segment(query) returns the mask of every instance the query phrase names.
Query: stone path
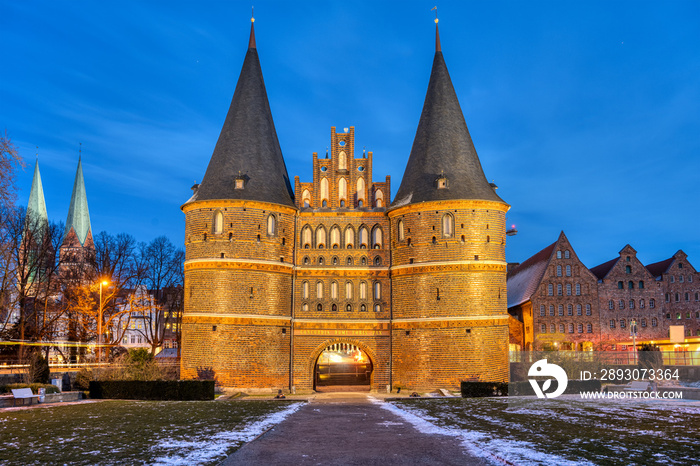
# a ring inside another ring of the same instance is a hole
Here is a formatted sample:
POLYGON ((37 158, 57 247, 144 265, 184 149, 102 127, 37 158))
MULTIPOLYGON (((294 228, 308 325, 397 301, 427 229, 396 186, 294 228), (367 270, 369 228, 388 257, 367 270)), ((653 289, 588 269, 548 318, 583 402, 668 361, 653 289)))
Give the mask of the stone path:
POLYGON ((368 395, 363 393, 326 393, 318 395, 281 423, 255 440, 247 444, 226 459, 222 464, 227 466, 260 464, 271 465, 489 465, 485 460, 469 455, 456 439, 448 436, 423 434, 406 421, 369 400, 368 395))

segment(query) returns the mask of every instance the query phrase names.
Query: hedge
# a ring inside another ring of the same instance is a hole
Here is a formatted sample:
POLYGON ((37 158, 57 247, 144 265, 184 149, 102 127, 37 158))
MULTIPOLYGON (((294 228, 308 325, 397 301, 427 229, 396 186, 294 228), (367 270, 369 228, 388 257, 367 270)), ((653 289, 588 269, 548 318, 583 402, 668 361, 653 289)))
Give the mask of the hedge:
POLYGON ((60 393, 60 390, 55 386, 50 384, 34 383, 30 384, 22 383, 14 383, 16 384, 0 385, 0 393, 11 393, 11 389, 30 388, 34 394, 38 394, 39 388, 44 388, 46 389, 45 393, 48 394, 56 393, 60 393))
POLYGON ((91 381, 89 386, 90 398, 99 399, 125 399, 148 400, 215 400, 214 380, 181 380, 179 381, 91 381))
MULTIPOLYGON (((480 397, 507 396, 535 396, 535 393, 530 383, 526 381, 506 383, 502 382, 471 382, 463 381, 461 384, 461 393, 463 398, 480 397)), ((600 380, 589 380, 585 381, 579 380, 569 380, 564 394, 576 394, 583 391, 599 392, 602 386, 600 380)))

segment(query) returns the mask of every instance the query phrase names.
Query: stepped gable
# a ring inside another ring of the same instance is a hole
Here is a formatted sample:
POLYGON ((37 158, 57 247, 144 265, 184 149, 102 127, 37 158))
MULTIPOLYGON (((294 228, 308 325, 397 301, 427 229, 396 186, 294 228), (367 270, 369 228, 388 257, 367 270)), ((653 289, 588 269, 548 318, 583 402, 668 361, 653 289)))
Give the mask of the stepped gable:
POLYGON ((254 29, 252 23, 249 46, 232 100, 218 140, 201 184, 195 187, 195 193, 188 202, 204 200, 226 200, 230 199, 251 200, 294 206, 292 189, 273 121, 255 42, 254 29), (242 189, 236 189, 236 180, 243 180, 242 189))
POLYGON ((483 200, 504 202, 496 193, 486 178, 469 132, 440 47, 439 32, 436 25, 436 51, 425 101, 413 144, 401 184, 392 204, 395 207, 429 201, 450 200, 483 200), (445 177, 448 186, 444 189, 437 189, 438 178, 445 177))

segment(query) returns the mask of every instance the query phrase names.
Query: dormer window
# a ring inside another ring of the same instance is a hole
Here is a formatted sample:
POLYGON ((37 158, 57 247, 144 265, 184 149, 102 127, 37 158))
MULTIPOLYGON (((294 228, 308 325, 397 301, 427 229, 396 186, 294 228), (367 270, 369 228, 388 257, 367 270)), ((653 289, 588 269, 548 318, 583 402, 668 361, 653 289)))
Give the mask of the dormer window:
POLYGON ((238 172, 238 176, 236 178, 233 183, 234 188, 237 189, 245 189, 246 180, 247 182, 249 178, 245 175, 241 175, 241 172, 238 172))
POLYGON ((437 189, 447 189, 448 187, 448 178, 443 175, 445 174, 441 174, 441 176, 437 178, 435 182, 436 184, 437 189))

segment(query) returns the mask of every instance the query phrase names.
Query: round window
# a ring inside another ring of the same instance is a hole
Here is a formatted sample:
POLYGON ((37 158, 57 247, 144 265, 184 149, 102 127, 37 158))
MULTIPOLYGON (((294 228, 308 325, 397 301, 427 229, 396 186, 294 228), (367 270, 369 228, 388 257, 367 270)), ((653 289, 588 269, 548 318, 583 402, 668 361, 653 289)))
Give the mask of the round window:
POLYGON ((321 170, 322 172, 326 172, 327 171, 327 167, 323 166, 322 168, 321 166, 321 170))
POLYGON ((347 144, 346 143, 344 140, 341 140, 339 143, 340 146, 343 147, 347 144))
POLYGON ((358 166, 357 170, 361 172, 364 171, 364 167, 362 166, 358 166))

